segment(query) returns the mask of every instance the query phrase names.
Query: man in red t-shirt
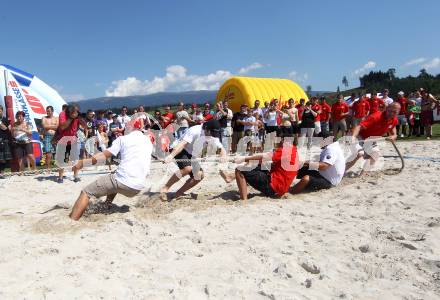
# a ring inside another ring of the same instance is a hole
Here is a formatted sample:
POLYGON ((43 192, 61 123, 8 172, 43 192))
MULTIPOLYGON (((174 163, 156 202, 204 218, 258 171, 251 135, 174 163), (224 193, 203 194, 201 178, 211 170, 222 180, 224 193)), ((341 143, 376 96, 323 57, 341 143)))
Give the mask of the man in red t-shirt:
POLYGON ((375 92, 374 91, 371 95, 371 98, 368 100, 370 108, 369 113, 372 114, 378 111, 383 111, 385 108, 385 102, 381 99, 377 97, 377 93, 375 92))
POLYGON ((235 178, 239 191, 241 200, 247 200, 248 192, 247 184, 269 197, 280 197, 287 192, 296 176, 299 165, 296 146, 292 144, 284 145, 284 139, 281 132, 277 132, 277 136, 281 137, 281 141, 273 153, 262 153, 251 156, 236 158, 235 163, 239 164, 244 162, 251 163, 251 165, 240 166, 236 168, 235 173, 231 173, 221 172, 222 177, 227 183, 232 182, 235 178), (273 161, 270 170, 265 170, 261 168, 261 164, 267 161, 273 161), (252 168, 252 164, 258 162, 258 166, 252 168), (250 170, 243 170, 245 169, 252 169, 250 170))
POLYGON ((337 100, 332 106, 331 114, 332 114, 333 133, 335 141, 337 138, 339 130, 344 137, 347 129, 346 120, 345 120, 349 113, 349 108, 347 104, 343 101, 343 95, 342 94, 338 95, 337 100))
POLYGON ((298 110, 298 114, 299 124, 300 124, 302 120, 302 114, 304 110, 305 106, 305 99, 301 98, 298 105, 297 105, 294 107, 298 110))
POLYGON ((170 105, 165 107, 165 112, 161 117, 163 124, 163 129, 167 128, 168 125, 172 123, 174 119, 174 115, 171 111, 170 105))
POLYGON ((368 101, 366 97, 360 97, 359 100, 355 101, 352 106, 353 116, 353 125, 354 127, 358 126, 363 119, 369 114, 370 106, 368 101))
POLYGON ((375 142, 371 144, 363 142, 366 140, 373 137, 381 137, 386 134, 390 135, 386 138, 395 142, 397 135, 395 126, 398 124, 397 116, 400 110, 400 103, 394 102, 387 106, 385 111, 378 111, 368 116, 357 126, 353 129, 353 141, 354 143, 359 136, 361 140, 357 148, 359 152, 356 158, 347 163, 346 170, 352 167, 356 163, 358 159, 364 156, 366 162, 360 175, 361 175, 371 167, 379 157, 379 150, 375 142))
POLYGON ((326 100, 325 96, 322 96, 321 99, 321 110, 320 119, 322 135, 324 135, 328 136, 329 134, 329 123, 331 111, 331 107, 326 101, 326 100))
POLYGON ((400 137, 404 137, 406 133, 406 129, 408 124, 407 115, 407 111, 408 101, 406 97, 404 96, 404 92, 400 91, 397 98, 396 102, 397 102, 401 105, 400 111, 398 116, 397 135, 398 135, 398 137, 400 132, 400 137))
POLYGON ((315 118, 315 129, 314 131, 315 135, 319 135, 321 132, 321 126, 320 119, 321 121, 320 115, 322 111, 321 105, 318 102, 318 98, 316 97, 312 97, 311 100, 312 105, 311 109, 317 114, 315 118))
MULTIPOLYGON (((73 141, 67 139, 76 139, 79 123, 87 130, 87 125, 84 120, 79 117, 79 107, 76 105, 69 105, 64 112, 60 113, 59 118, 59 124, 57 136, 59 147, 57 147, 57 152, 66 151, 64 152, 70 153, 73 141), (66 139, 60 140, 65 137, 66 139)), ((64 170, 59 168, 59 177, 57 181, 59 183, 63 183, 63 176, 64 170)), ((77 170, 74 174, 74 182, 80 182, 77 170)), ((59 153, 56 157, 60 157, 59 153)))

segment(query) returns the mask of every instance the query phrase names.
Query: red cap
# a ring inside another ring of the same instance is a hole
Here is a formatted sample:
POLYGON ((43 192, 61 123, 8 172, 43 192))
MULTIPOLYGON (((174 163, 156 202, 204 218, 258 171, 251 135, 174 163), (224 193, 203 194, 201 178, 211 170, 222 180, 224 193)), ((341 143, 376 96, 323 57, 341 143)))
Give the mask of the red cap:
POLYGON ((193 103, 192 106, 192 108, 197 108, 197 104, 193 103))
POLYGON ((133 127, 137 129, 141 129, 141 124, 142 126, 140 119, 136 119, 134 123, 133 122, 133 127))

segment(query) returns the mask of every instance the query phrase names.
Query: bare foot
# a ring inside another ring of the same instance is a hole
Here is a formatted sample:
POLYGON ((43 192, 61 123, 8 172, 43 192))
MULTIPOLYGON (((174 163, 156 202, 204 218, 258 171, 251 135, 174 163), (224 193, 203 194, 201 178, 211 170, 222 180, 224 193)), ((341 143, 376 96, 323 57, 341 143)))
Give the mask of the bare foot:
POLYGON ((232 182, 235 178, 235 174, 231 173, 227 173, 226 171, 222 170, 219 172, 221 176, 225 181, 227 183, 228 183, 232 182))
POLYGON ((165 186, 160 189, 160 193, 159 197, 161 201, 165 202, 169 200, 168 199, 167 194, 168 190, 165 186))

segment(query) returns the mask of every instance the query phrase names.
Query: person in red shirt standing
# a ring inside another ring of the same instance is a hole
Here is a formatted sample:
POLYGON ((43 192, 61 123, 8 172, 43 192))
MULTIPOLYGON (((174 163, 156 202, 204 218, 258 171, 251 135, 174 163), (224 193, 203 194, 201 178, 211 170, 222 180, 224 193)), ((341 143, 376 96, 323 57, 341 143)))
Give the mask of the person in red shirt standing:
POLYGON ((381 99, 377 97, 377 93, 375 92, 374 91, 371 95, 371 98, 368 100, 370 108, 369 113, 372 114, 378 111, 383 111, 385 108, 385 102, 381 99))
POLYGON ((352 106, 353 116, 353 127, 354 127, 358 126, 363 119, 369 114, 370 106, 368 101, 366 97, 360 95, 359 100, 358 100, 354 102, 352 106))
POLYGON ((299 164, 296 145, 288 143, 284 144, 284 138, 293 136, 290 134, 283 134, 281 130, 277 130, 277 136, 282 138, 273 153, 262 153, 251 156, 237 158, 234 163, 241 163, 258 162, 258 166, 250 170, 242 170, 247 167, 252 168, 252 166, 247 166, 237 167, 235 173, 227 173, 221 170, 221 175, 228 184, 235 179, 239 190, 241 200, 247 200, 248 192, 247 184, 269 197, 280 197, 288 191, 297 174, 299 164), (260 165, 267 161, 273 161, 270 170, 265 170, 260 165))
POLYGON ((407 112, 408 100, 404 96, 404 92, 400 91, 398 94, 396 101, 400 104, 401 108, 398 117, 397 133, 398 137, 400 131, 400 137, 403 138, 406 134, 406 130, 408 123, 407 116, 407 112))
POLYGON ((333 132, 334 138, 336 141, 339 131, 341 131, 341 136, 345 136, 345 135, 347 128, 346 122, 346 118, 349 113, 349 108, 347 104, 343 101, 343 95, 341 94, 337 96, 337 100, 332 106, 331 114, 332 116, 333 132))
POLYGON ((171 110, 170 106, 166 106, 165 108, 165 112, 166 113, 162 114, 161 119, 163 123, 163 129, 167 128, 168 125, 172 123, 174 119, 174 115, 171 111, 171 110))
POLYGON ((320 119, 322 135, 328 136, 330 128, 329 127, 329 123, 331 112, 331 107, 326 101, 326 100, 325 96, 322 96, 321 99, 321 110, 320 119))
POLYGON ((321 121, 320 115, 322 111, 321 109, 321 105, 318 102, 318 98, 316 97, 312 97, 311 101, 312 105, 311 109, 317 114, 315 118, 315 130, 314 132, 316 136, 320 135, 321 131, 321 124, 320 119, 321 121))
POLYGON ((368 116, 357 126, 353 129, 353 142, 355 142, 357 138, 361 139, 357 148, 359 152, 356 158, 347 163, 346 170, 352 167, 356 163, 359 158, 364 157, 366 162, 362 169, 360 176, 372 166, 379 157, 379 151, 375 142, 369 145, 371 147, 368 151, 364 151, 366 145, 363 141, 373 137, 380 137, 386 134, 390 134, 386 139, 394 141, 398 138, 397 137, 396 125, 398 124, 397 116, 400 111, 400 103, 394 102, 387 106, 386 111, 378 111, 368 116))
MULTIPOLYGON (((72 142, 68 139, 76 139, 76 136, 80 122, 84 128, 87 128, 87 124, 79 117, 79 107, 76 105, 68 105, 65 111, 60 113, 59 118, 58 136, 57 137, 59 142, 57 143, 62 146, 57 148, 57 153, 59 150, 63 150, 66 152, 70 152, 72 149, 72 142), (66 137, 63 142, 62 139, 66 137)), ((59 183, 63 183, 63 178, 64 170, 59 168, 59 177, 57 181, 59 183)), ((78 182, 81 180, 78 176, 78 169, 74 173, 74 182, 78 182)))
POLYGON ((298 124, 301 124, 302 118, 302 114, 305 108, 305 99, 303 99, 301 98, 299 102, 300 103, 295 106, 295 107, 298 111, 298 117, 299 121, 298 124))

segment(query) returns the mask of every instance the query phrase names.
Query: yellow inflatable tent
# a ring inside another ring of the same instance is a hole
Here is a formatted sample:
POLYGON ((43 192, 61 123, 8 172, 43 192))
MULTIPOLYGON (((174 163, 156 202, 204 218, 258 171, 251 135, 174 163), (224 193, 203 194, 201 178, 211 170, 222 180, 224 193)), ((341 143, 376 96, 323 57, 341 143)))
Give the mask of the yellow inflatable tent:
POLYGON ((237 112, 242 104, 246 104, 250 107, 253 107, 255 100, 260 100, 261 106, 262 107, 265 101, 270 101, 273 99, 278 99, 283 104, 291 98, 295 99, 295 103, 299 102, 299 99, 304 98, 307 102, 308 98, 304 90, 299 85, 288 79, 263 78, 243 77, 232 77, 223 84, 219 90, 216 101, 219 102, 225 100, 229 100, 229 106, 232 111, 237 112))

